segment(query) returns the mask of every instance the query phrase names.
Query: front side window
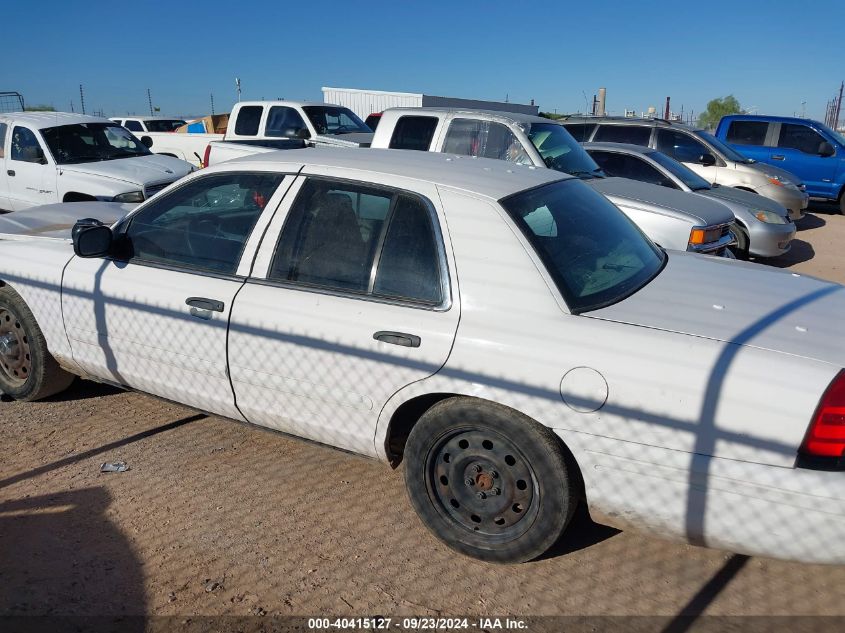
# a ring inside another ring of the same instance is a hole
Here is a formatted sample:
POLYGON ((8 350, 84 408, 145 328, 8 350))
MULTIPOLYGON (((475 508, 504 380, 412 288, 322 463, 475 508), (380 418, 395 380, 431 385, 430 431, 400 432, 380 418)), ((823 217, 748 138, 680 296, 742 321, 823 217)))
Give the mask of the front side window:
POLYGON ((303 110, 311 122, 318 134, 327 135, 340 135, 350 133, 372 133, 372 131, 360 118, 347 108, 338 106, 303 106, 303 110))
POLYGON ((681 162, 692 162, 697 163, 703 154, 710 153, 707 147, 702 143, 688 134, 670 129, 659 129, 657 137, 657 150, 681 162))
POLYGON ((131 217, 125 235, 124 244, 127 249, 127 257, 134 261, 163 264, 223 274, 235 274, 244 246, 260 215, 285 175, 270 173, 240 173, 220 174, 196 179, 168 194, 160 197, 131 217))
POLYGON ((755 145, 760 146, 764 145, 768 129, 768 122, 762 121, 753 121, 733 120, 730 123, 727 133, 727 141, 730 143, 744 145, 755 145))
POLYGON ((444 141, 443 152, 464 155, 504 160, 521 164, 531 164, 531 160, 518 138, 514 134, 506 125, 492 121, 458 118, 451 122, 444 141))
POLYGON ((612 125, 600 125, 598 130, 595 135, 594 142, 614 142, 648 146, 650 141, 652 126, 612 125))
POLYGON ((389 145, 390 149, 402 149, 428 151, 430 147, 439 119, 435 117, 419 116, 402 116, 397 121, 389 145))
POLYGON ((618 302, 640 289, 659 273, 665 260, 665 254, 650 242, 628 217, 604 197, 579 180, 569 179, 519 193, 502 200, 502 205, 540 257, 570 309, 576 313, 597 309, 618 302))
POLYGON ((41 131, 57 164, 72 164, 111 160, 150 155, 150 151, 125 128, 112 123, 81 123, 48 128, 41 131))
POLYGON ((23 127, 15 127, 12 134, 11 151, 11 160, 33 163, 43 163, 43 150, 34 133, 30 129, 23 127))
POLYGON ((271 279, 370 296, 404 300, 430 305, 441 303, 440 259, 428 206, 416 196, 369 186, 310 179, 303 187, 291 209, 280 237, 270 275, 271 279))
POLYGON ((589 152, 591 156, 599 165, 608 176, 620 177, 672 188, 679 188, 674 183, 657 169, 638 157, 627 154, 607 151, 595 150, 589 152))
POLYGON ((553 123, 535 123, 530 126, 528 137, 540 154, 547 167, 559 171, 583 178, 590 178, 600 176, 601 171, 598 165, 563 126, 553 123))
POLYGON ((668 156, 660 152, 650 152, 649 158, 660 165, 664 169, 682 182, 693 191, 706 190, 711 188, 710 184, 703 178, 683 164, 668 156))
POLYGON ((798 124, 782 123, 778 141, 778 147, 795 149, 804 153, 816 155, 819 154, 820 145, 826 140, 809 126, 798 124))
POLYGON ((294 138, 301 134, 305 129, 305 136, 311 136, 307 131, 306 124, 297 110, 293 108, 285 106, 272 106, 269 111, 266 126, 266 136, 271 137, 277 137, 294 138))
POLYGON ((123 127, 130 131, 144 131, 141 122, 136 120, 126 120, 123 127))
POLYGON ((235 127, 235 134, 242 136, 256 136, 258 133, 261 119, 263 112, 263 106, 244 106, 238 111, 235 127))
POLYGON ((0 123, 0 158, 3 158, 5 155, 5 147, 6 135, 8 127, 6 123, 0 123))

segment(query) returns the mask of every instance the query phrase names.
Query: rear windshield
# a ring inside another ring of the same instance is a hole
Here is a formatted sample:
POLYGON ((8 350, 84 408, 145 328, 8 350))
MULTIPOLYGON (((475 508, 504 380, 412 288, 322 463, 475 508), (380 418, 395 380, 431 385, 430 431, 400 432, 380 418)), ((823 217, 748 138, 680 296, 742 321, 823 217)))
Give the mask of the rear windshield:
POLYGON ((666 255, 652 243, 628 217, 604 197, 579 180, 568 179, 516 194, 500 202, 537 252, 572 312, 579 313, 597 309, 620 301, 634 293, 650 281, 661 271, 666 255))
POLYGON ((148 131, 153 132, 170 132, 180 127, 185 124, 184 120, 175 119, 171 120, 164 120, 159 119, 155 120, 146 120, 145 123, 148 131))

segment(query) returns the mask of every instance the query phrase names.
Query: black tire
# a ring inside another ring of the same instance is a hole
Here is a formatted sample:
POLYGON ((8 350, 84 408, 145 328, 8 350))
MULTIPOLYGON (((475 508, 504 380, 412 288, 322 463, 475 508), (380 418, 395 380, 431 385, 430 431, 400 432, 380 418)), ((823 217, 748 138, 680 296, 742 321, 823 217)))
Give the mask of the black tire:
POLYGON ((845 215, 845 189, 842 189, 844 190, 840 193, 839 202, 839 210, 840 214, 845 215))
POLYGON ((473 398, 451 398, 436 404, 424 414, 411 431, 404 452, 406 485, 411 503, 428 529, 450 547, 468 556, 491 562, 516 563, 535 559, 552 546, 564 532, 577 506, 577 475, 567 466, 561 446, 551 431, 528 418, 501 405, 473 398))
POLYGON ((749 260, 749 238, 747 233, 743 228, 736 226, 731 229, 736 239, 736 244, 730 247, 730 249, 738 260, 749 260))
POLYGON ((17 400, 28 401, 38 400, 63 391, 73 382, 74 376, 61 368, 49 352, 43 335, 31 311, 24 301, 14 290, 4 285, 0 290, 0 390, 17 400))

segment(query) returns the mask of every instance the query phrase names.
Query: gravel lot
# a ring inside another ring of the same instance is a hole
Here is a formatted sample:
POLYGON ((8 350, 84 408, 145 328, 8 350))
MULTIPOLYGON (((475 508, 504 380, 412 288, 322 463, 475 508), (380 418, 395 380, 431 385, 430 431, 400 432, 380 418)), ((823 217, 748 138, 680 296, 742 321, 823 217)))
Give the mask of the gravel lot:
MULTIPOLYGON (((212 417, 146 397, 80 381, 68 392, 45 403, 0 405, 0 614, 153 615, 467 615, 712 614, 757 615, 845 614, 845 567, 805 566, 670 543, 633 532, 619 532, 579 516, 568 538, 543 560, 518 566, 494 566, 458 556, 434 539, 418 521, 405 496, 401 472, 367 460, 212 417), (132 467, 128 472, 100 474, 101 462, 124 460, 132 467)), ((845 283, 845 219, 831 208, 817 207, 802 221, 793 251, 773 264, 845 283)))

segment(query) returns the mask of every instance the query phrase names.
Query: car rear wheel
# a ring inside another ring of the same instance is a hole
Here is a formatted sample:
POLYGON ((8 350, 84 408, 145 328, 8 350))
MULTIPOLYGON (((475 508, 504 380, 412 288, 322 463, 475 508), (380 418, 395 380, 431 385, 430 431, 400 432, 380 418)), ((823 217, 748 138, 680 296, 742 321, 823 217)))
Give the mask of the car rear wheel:
POLYGON ((459 552, 482 560, 506 563, 524 562, 540 556, 559 539, 569 522, 577 504, 575 476, 567 466, 561 447, 552 432, 526 417, 497 404, 470 398, 453 398, 438 403, 426 412, 412 430, 405 448, 405 480, 411 503, 427 527, 440 539, 459 552))
POLYGON ((46 341, 29 308, 20 296, 7 285, 0 289, 0 389, 6 394, 18 400, 31 401, 47 397, 66 389, 74 379, 73 375, 62 370, 47 349, 46 341))

